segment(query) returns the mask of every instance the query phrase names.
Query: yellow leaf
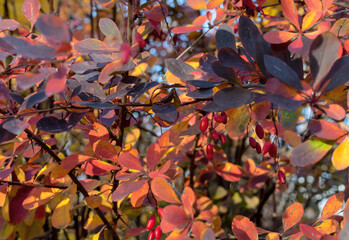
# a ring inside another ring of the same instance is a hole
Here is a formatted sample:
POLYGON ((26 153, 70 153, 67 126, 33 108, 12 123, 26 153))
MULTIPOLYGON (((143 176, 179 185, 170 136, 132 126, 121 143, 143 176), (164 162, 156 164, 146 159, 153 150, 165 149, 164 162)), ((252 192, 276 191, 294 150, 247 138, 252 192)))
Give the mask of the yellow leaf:
POLYGON ((139 76, 143 75, 146 70, 146 69, 148 66, 148 64, 146 63, 141 63, 137 65, 130 75, 133 76, 139 76))
POLYGON ((4 205, 7 193, 7 189, 8 185, 6 184, 2 184, 4 185, 0 186, 0 207, 2 207, 4 205))
POLYGON ((64 177, 69 173, 70 169, 66 169, 61 166, 62 165, 57 165, 52 171, 50 175, 50 179, 53 180, 54 180, 64 177))
POLYGON ((39 176, 48 174, 49 173, 57 166, 58 166, 58 163, 49 163, 47 164, 40 170, 35 179, 36 180, 39 176))
POLYGON ((333 153, 332 160, 333 165, 336 170, 342 170, 346 169, 349 165, 349 138, 347 137, 334 151, 333 153))
POLYGON ((93 208, 97 208, 101 205, 102 201, 102 198, 99 196, 89 196, 85 198, 85 201, 88 206, 88 207, 93 208))
POLYGON ((18 180, 20 180, 18 181, 22 183, 26 181, 25 176, 25 175, 24 171, 20 168, 19 168, 16 166, 14 166, 14 171, 17 177, 18 180))
POLYGON ((66 198, 60 202, 57 206, 53 213, 52 218, 52 226, 56 228, 57 229, 63 229, 67 227, 70 223, 72 219, 71 220, 70 211, 71 206, 70 199, 68 198, 66 198))
POLYGON ((140 130, 138 128, 134 128, 131 132, 127 134, 125 142, 125 144, 132 144, 132 146, 134 146, 138 140, 140 136, 140 130))

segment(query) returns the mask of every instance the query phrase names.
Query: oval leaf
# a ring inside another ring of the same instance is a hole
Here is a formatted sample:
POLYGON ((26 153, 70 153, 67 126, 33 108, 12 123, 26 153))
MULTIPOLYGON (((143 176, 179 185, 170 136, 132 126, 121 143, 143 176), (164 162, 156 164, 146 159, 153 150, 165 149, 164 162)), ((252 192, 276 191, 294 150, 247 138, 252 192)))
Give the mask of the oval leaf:
POLYGON ((303 215, 304 211, 303 207, 300 203, 296 202, 287 208, 282 217, 283 226, 284 230, 283 232, 285 232, 296 224, 300 221, 303 215))
POLYGON ((232 224, 232 229, 234 234, 238 240, 256 240, 258 239, 258 235, 257 230, 253 223, 246 217, 239 215, 235 217, 234 218, 232 224))
POLYGON ((154 178, 152 182, 151 183, 151 189, 157 200, 162 201, 160 200, 165 201, 169 203, 180 203, 180 201, 178 197, 172 187, 165 179, 161 178, 154 178))

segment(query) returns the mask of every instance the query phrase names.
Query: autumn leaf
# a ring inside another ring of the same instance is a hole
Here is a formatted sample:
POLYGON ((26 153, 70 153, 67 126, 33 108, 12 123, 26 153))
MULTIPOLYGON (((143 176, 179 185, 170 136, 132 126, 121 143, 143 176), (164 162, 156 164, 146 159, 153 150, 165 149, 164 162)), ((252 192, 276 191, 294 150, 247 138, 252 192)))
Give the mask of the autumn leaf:
POLYGON ((152 191, 158 201, 159 200, 165 201, 171 203, 180 203, 180 201, 173 188, 165 179, 161 178, 154 178, 151 183, 151 187, 152 191))
POLYGON ((59 202, 59 203, 53 212, 52 217, 52 226, 56 228, 57 229, 63 229, 67 227, 70 223, 72 219, 71 220, 70 212, 71 206, 72 206, 69 198, 66 198, 59 202))
POLYGON ((345 137, 347 138, 334 150, 332 157, 332 163, 335 169, 338 170, 342 170, 346 169, 349 165, 349 137, 345 137))
POLYGON ((304 212, 303 207, 300 203, 296 202, 287 208, 282 217, 283 226, 284 230, 283 232, 285 232, 289 229, 295 225, 300 221, 302 217, 304 212))

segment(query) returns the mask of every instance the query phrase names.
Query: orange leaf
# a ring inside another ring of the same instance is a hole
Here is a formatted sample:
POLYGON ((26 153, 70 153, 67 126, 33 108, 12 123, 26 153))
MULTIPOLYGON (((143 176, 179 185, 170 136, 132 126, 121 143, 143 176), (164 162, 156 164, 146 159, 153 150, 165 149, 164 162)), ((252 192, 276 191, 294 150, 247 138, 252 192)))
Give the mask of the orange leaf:
POLYGON ((180 203, 180 201, 178 197, 172 187, 167 181, 162 178, 154 178, 152 182, 151 183, 151 189, 157 200, 161 200, 165 201, 169 203, 180 203))
POLYGON ((226 130, 230 138, 232 138, 239 137, 245 133, 247 124, 250 117, 249 109, 246 105, 241 107, 233 109, 228 121, 226 125, 226 130))
POLYGON ((257 230, 253 223, 246 217, 239 215, 235 217, 234 218, 232 224, 232 229, 234 234, 238 240, 254 240, 258 239, 258 235, 257 230))
POLYGON ((300 226, 300 230, 307 238, 315 240, 320 240, 322 236, 322 234, 314 228, 308 225, 304 224, 301 223, 300 226))
POLYGON ((296 6, 295 5, 293 0, 281 0, 281 1, 283 12, 286 18, 298 29, 300 29, 300 27, 298 19, 298 11, 296 6))
POLYGON ((117 168, 117 167, 105 162, 98 160, 90 160, 86 162, 81 166, 82 171, 86 174, 91 176, 98 175, 98 176, 103 175, 117 168))
POLYGON ((322 211, 321 218, 322 219, 326 219, 330 217, 340 210, 341 206, 342 208, 344 197, 344 193, 342 192, 338 192, 329 198, 329 199, 326 203, 322 211))
POLYGON ((282 219, 284 230, 283 232, 287 231, 289 229, 299 222, 303 216, 304 210, 301 204, 297 202, 287 208, 282 217, 282 219))
POLYGON ((204 9, 207 7, 206 1, 204 0, 187 0, 187 5, 190 7, 195 10, 204 9))
POLYGON ((112 62, 106 65, 102 70, 98 77, 98 82, 104 84, 108 82, 113 76, 112 74, 113 72, 117 72, 123 66, 121 60, 117 60, 117 61, 112 62))
POLYGON ((131 196, 131 202, 132 206, 136 208, 141 206, 143 203, 143 202, 147 196, 149 190, 149 186, 147 182, 146 184, 143 184, 141 188, 136 191, 133 192, 131 196))
POLYGON ((349 137, 347 137, 334 151, 332 157, 332 163, 335 169, 338 170, 342 170, 346 169, 349 165, 349 137))
POLYGON ((239 166, 228 162, 225 163, 225 164, 216 168, 216 173, 223 178, 228 181, 232 182, 239 181, 242 175, 242 174, 241 170, 239 166))
POLYGON ((263 36, 265 40, 273 44, 278 44, 287 42, 292 39, 298 35, 300 34, 298 33, 294 33, 286 31, 272 31, 265 33, 263 36))
POLYGON ((89 196, 85 198, 85 201, 88 207, 93 208, 97 208, 101 205, 102 201, 102 197, 100 196, 94 195, 96 196, 89 196))
POLYGON ((275 232, 271 232, 270 234, 269 232, 265 239, 268 240, 280 240, 279 233, 275 232))
POLYGON ((320 19, 322 15, 322 11, 310 11, 304 16, 302 24, 302 31, 306 31, 307 29, 311 27, 320 19))
POLYGON ((152 143, 149 147, 147 151, 147 164, 150 170, 152 171, 158 163, 160 161, 161 157, 160 151, 161 151, 159 144, 155 143, 152 143))
POLYGON ((208 4, 207 5, 207 9, 213 9, 218 7, 225 1, 223 0, 210 0, 208 4))
POLYGON ((59 203, 53 212, 52 219, 52 226, 56 228, 57 229, 63 229, 67 227, 70 223, 72 219, 71 220, 70 211, 71 205, 70 200, 69 198, 65 198, 65 199, 59 202, 59 203))
POLYGON ((339 224, 336 220, 332 219, 326 219, 319 225, 315 227, 315 229, 323 234, 331 234, 338 231, 339 229, 339 224))
POLYGON ((115 147, 110 143, 108 141, 102 140, 97 140, 93 145, 93 149, 96 155, 100 156, 99 157, 107 159, 113 161, 117 161, 117 151, 115 147))

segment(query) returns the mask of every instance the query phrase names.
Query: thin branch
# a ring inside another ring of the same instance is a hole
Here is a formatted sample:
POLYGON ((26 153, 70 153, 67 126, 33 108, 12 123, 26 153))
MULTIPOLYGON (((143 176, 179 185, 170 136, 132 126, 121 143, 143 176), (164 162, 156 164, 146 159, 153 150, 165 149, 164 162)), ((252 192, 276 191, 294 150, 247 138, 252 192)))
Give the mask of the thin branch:
MULTIPOLYGON (((32 139, 54 159, 57 163, 61 163, 62 160, 58 156, 55 152, 53 152, 51 148, 38 137, 30 130, 28 129, 23 130, 27 133, 28 137, 32 139)), ((95 211, 102 221, 110 231, 113 237, 113 239, 119 240, 119 238, 116 233, 114 229, 108 221, 105 216, 103 212, 97 207, 98 208, 94 208, 95 211)), ((79 181, 72 171, 71 170, 68 174, 68 175, 77 186, 77 189, 82 193, 85 198, 90 196, 89 195, 87 191, 84 187, 79 181)))
POLYGON ((26 183, 16 182, 12 181, 0 180, 0 184, 5 184, 19 186, 33 187, 37 188, 41 187, 52 188, 62 189, 66 189, 69 187, 65 186, 59 186, 46 184, 32 183, 26 183))

